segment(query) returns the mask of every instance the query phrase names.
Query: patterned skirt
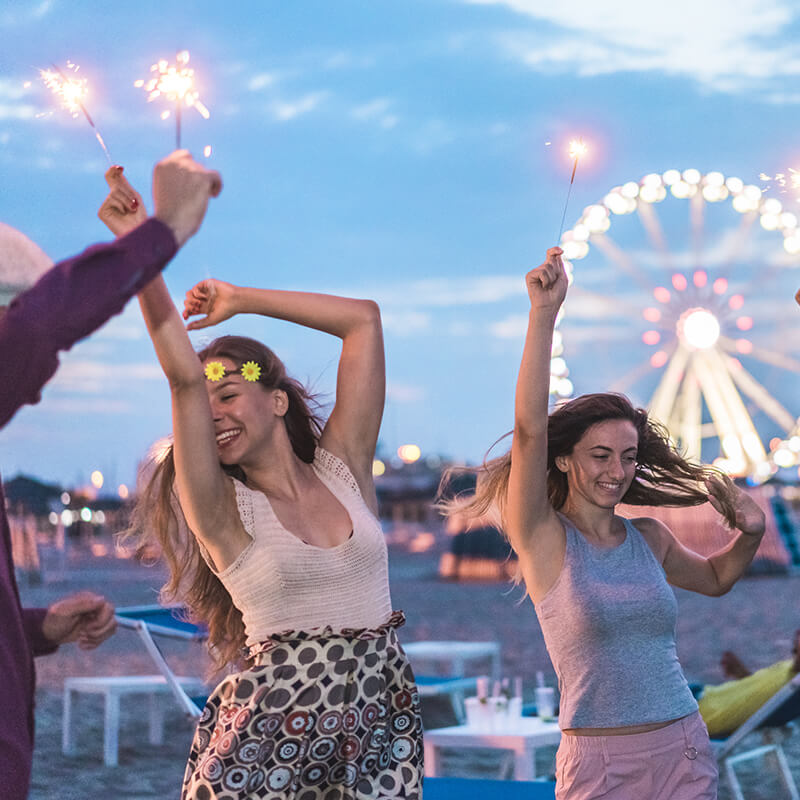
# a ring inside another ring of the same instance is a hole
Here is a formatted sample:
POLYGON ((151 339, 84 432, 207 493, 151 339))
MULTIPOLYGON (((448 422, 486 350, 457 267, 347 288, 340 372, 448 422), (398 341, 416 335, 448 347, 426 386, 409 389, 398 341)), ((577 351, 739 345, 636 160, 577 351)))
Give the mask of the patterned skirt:
POLYGON ((412 670, 394 630, 405 622, 402 612, 396 610, 387 623, 375 629, 333 631, 329 628, 279 633, 251 650, 256 666, 225 678, 208 699, 195 733, 184 779, 182 800, 358 800, 369 798, 397 798, 421 800, 423 771, 422 728, 417 691, 412 670))

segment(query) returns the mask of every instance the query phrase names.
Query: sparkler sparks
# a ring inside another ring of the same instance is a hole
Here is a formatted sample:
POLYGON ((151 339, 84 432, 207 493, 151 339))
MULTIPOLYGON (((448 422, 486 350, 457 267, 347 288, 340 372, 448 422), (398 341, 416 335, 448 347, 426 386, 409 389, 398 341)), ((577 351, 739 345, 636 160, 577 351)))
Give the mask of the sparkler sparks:
POLYGON ((567 195, 562 216, 557 242, 561 241, 566 214, 571 193, 571 191, 580 157, 586 153, 588 148, 580 137, 579 139, 570 141, 569 146, 569 155, 573 160, 573 166, 567 195))
MULTIPOLYGON (((109 165, 113 164, 110 154, 101 135, 84 104, 84 100, 88 94, 88 79, 69 76, 53 63, 52 69, 40 69, 39 73, 44 85, 60 98, 62 107, 69 111, 73 118, 76 118, 82 113, 94 131, 95 136, 103 151, 108 161, 109 165)), ((66 68, 74 74, 81 68, 77 65, 68 61, 66 68)))
MULTIPOLYGON (((796 191, 800 190, 800 171, 789 167, 788 174, 782 172, 772 176, 766 174, 762 172, 759 177, 762 182, 770 181, 778 186, 780 193, 785 193, 788 191, 796 191)), ((800 194, 797 194, 795 199, 800 201, 800 194)), ((763 191, 770 189, 771 185, 766 187, 763 191)))
MULTIPOLYGON (((146 81, 142 78, 134 83, 135 87, 144 89, 148 94, 148 103, 163 96, 168 101, 175 104, 176 132, 176 145, 179 150, 181 143, 181 111, 183 106, 193 108, 206 119, 210 118, 210 113, 206 106, 199 100, 199 93, 194 84, 194 70, 186 66, 190 60, 189 52, 185 50, 176 54, 176 64, 170 65, 164 58, 150 67, 155 76, 146 81)), ((160 114, 162 119, 168 118, 171 112, 168 108, 160 114)))

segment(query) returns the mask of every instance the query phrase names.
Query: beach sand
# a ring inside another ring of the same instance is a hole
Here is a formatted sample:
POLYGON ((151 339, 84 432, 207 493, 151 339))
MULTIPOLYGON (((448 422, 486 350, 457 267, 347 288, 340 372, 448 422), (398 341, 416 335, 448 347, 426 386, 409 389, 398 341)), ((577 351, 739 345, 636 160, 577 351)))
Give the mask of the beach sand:
MULTIPOLYGON (((76 756, 66 757, 61 754, 61 699, 65 676, 148 674, 156 672, 135 633, 123 629, 97 650, 87 653, 69 644, 50 657, 37 659, 38 685, 36 746, 30 800, 152 800, 177 800, 186 756, 192 736, 191 727, 172 700, 165 699, 165 745, 155 747, 147 742, 147 703, 122 702, 119 766, 107 769, 102 763, 102 706, 98 697, 80 696, 75 707, 76 756)), ((536 672, 542 669, 552 686, 556 681, 530 601, 522 598, 522 590, 508 583, 460 584, 440 580, 437 575, 438 554, 410 554, 393 548, 390 557, 391 588, 394 607, 405 610, 408 624, 400 631, 401 639, 500 640, 502 647, 504 676, 523 676, 526 702, 532 698, 536 672)), ((742 579, 725 598, 706 598, 679 590, 678 653, 689 681, 718 682, 723 679, 718 660, 723 650, 735 650, 754 669, 788 656, 793 631, 800 626, 797 601, 800 577, 768 576, 742 579)), ((40 586, 21 586, 25 606, 43 605, 71 591, 90 589, 104 593, 119 606, 153 603, 164 575, 159 568, 140 567, 130 561, 93 556, 78 548, 60 565, 52 554, 44 553, 45 580, 40 586)), ((771 764, 765 770, 758 759, 738 768, 748 800, 778 800, 786 795, 771 764)), ((465 756, 452 752, 443 763, 447 774, 495 776, 500 765, 497 752, 465 756)), ((201 675, 209 662, 200 646, 167 645, 167 657, 178 674, 201 675)), ((428 704, 423 710, 427 728, 454 723, 445 704, 428 704)), ((786 749, 791 769, 800 782, 800 736, 786 749)), ((539 769, 551 772, 554 751, 541 751, 539 769)), ((730 794, 723 782, 719 798, 730 800, 730 794)))

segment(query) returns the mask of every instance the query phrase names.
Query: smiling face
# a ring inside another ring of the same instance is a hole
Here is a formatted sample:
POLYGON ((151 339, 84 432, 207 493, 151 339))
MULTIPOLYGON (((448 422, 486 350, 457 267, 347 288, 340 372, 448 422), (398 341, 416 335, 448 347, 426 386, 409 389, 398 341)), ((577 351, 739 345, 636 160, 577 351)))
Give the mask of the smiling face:
POLYGON ((572 503, 583 501, 602 508, 612 508, 620 502, 634 479, 638 444, 638 433, 632 422, 622 419, 611 419, 592 425, 575 445, 571 454, 556 458, 556 467, 566 474, 569 490, 569 498, 572 503))
POLYGON ((240 366, 230 359, 222 357, 214 357, 206 361, 220 362, 225 369, 226 375, 219 381, 206 381, 210 400, 220 463, 227 465, 248 463, 265 448, 269 447, 278 425, 283 425, 283 418, 288 406, 285 392, 277 389, 267 389, 261 382, 245 380, 238 370, 240 366))

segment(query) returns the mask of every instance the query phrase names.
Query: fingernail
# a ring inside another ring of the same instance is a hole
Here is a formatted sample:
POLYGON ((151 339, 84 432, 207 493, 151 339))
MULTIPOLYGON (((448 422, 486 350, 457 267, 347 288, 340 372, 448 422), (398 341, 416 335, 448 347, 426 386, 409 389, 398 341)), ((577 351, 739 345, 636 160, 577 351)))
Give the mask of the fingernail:
POLYGON ((138 206, 138 201, 134 198, 131 203, 131 207, 135 210, 138 206))

